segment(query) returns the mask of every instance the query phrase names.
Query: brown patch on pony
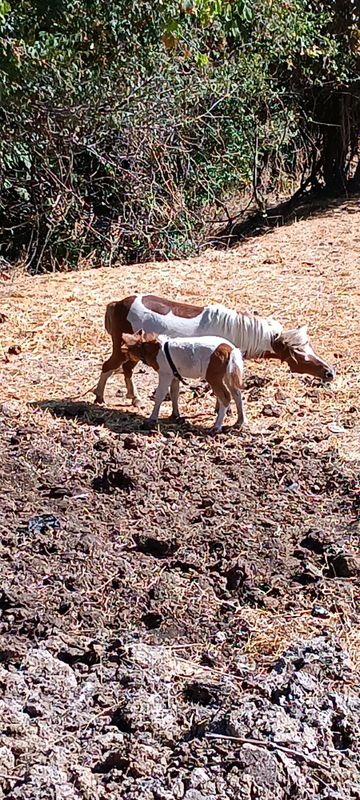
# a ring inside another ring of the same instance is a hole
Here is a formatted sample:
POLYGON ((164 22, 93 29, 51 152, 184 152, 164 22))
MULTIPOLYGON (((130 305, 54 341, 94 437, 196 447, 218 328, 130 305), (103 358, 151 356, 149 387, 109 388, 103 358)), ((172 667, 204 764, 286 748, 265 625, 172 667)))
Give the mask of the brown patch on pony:
POLYGON ((194 318, 203 312, 204 308, 203 306, 196 306, 188 304, 185 304, 165 299, 150 295, 142 296, 142 303, 147 309, 155 313, 165 316, 171 312, 177 316, 188 319, 194 318))
POLYGON ((124 354, 121 350, 121 346, 123 333, 132 332, 132 328, 127 318, 128 313, 136 296, 130 296, 120 301, 111 302, 107 306, 105 316, 105 328, 112 338, 113 351, 109 359, 104 362, 102 368, 103 373, 117 369, 125 362, 124 354))
POLYGON ((231 399, 230 393, 224 382, 224 378, 233 348, 228 343, 221 343, 211 355, 206 373, 205 378, 217 398, 226 406, 230 405, 231 399))

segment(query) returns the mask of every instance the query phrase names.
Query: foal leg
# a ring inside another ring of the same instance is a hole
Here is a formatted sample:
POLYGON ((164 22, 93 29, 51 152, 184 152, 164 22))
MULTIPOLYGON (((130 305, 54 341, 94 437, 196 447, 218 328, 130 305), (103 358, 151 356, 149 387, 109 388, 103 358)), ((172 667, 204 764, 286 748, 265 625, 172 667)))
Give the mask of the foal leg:
POLYGON ((150 427, 154 426, 157 422, 161 404, 165 398, 170 386, 171 381, 171 377, 167 374, 161 374, 160 372, 158 386, 156 390, 155 397, 155 402, 153 410, 150 416, 147 421, 147 425, 150 427))
POLYGON ((217 398, 219 404, 219 408, 216 420, 215 421, 213 429, 214 432, 219 432, 221 431, 225 415, 229 408, 231 399, 231 396, 229 391, 222 379, 218 382, 211 383, 211 387, 217 398))
POLYGON ((241 392, 238 388, 231 387, 231 393, 236 405, 237 409, 237 415, 238 413, 237 421, 234 427, 240 427, 247 423, 246 413, 245 413, 243 404, 243 400, 241 392))
POLYGON ((170 390, 170 395, 172 403, 172 411, 171 418, 176 420, 180 420, 180 414, 178 405, 179 389, 179 380, 176 378, 174 378, 171 383, 170 390))
MULTIPOLYGON (((216 399, 215 412, 216 413, 218 413, 220 408, 220 403, 218 399, 216 399)), ((229 406, 226 411, 226 413, 227 415, 231 413, 231 411, 230 406, 229 406)))

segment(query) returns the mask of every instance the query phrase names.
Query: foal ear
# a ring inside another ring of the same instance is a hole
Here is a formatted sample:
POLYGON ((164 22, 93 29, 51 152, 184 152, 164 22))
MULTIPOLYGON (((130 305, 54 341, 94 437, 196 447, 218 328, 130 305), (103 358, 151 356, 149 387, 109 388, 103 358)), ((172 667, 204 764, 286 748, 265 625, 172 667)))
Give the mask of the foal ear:
POLYGON ((121 349, 127 350, 129 346, 133 346, 139 343, 139 337, 138 333, 134 334, 131 334, 123 333, 122 336, 123 343, 121 347, 121 349))
POLYGON ((158 340, 158 338, 157 334, 153 333, 143 333, 143 341, 146 342, 153 342, 158 340))

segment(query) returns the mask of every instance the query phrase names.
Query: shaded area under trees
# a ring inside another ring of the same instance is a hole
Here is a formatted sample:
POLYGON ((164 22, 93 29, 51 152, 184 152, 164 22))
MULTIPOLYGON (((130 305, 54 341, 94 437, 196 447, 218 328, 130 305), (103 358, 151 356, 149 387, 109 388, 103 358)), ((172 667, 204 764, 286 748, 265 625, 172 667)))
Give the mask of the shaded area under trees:
POLYGON ((131 4, 118 0, 20 0, 15 4, 0 0, 0 256, 10 262, 21 259, 31 272, 118 262, 128 263, 191 254, 207 236, 210 217, 226 214, 230 198, 250 189, 261 216, 272 191, 336 195, 359 189, 360 57, 360 16, 355 0, 265 0, 235 0, 203 0, 131 4))

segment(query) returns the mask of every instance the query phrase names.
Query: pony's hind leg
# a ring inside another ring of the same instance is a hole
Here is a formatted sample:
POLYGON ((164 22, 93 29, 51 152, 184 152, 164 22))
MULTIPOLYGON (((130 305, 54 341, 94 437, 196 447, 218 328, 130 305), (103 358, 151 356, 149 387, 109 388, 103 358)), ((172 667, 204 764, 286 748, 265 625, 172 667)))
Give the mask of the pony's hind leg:
POLYGON ((117 371, 123 364, 126 357, 120 349, 113 352, 109 359, 104 362, 99 380, 95 389, 94 388, 95 402, 99 404, 104 403, 104 392, 107 381, 113 373, 117 371))
POLYGON ((134 406, 138 406, 140 402, 137 394, 135 389, 132 377, 133 371, 135 365, 132 361, 127 361, 123 363, 123 370, 124 376, 127 392, 126 397, 131 400, 134 406))
POLYGON ((241 391, 237 388, 231 387, 230 391, 235 402, 237 410, 238 417, 236 422, 235 427, 240 427, 247 423, 246 414, 244 408, 242 395, 241 391))

